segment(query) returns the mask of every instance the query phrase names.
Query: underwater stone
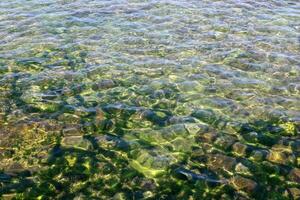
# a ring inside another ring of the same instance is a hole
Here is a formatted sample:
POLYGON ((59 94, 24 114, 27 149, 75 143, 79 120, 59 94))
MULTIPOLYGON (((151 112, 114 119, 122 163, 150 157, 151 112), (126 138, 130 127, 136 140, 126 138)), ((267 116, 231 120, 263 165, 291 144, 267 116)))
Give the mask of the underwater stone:
POLYGON ((267 160, 268 160, 275 163, 288 165, 289 164, 293 164, 295 161, 295 156, 292 154, 286 151, 281 150, 277 150, 271 149, 268 155, 267 156, 267 160))
POLYGON ((103 107, 102 108, 103 111, 109 114, 115 114, 113 115, 121 114, 125 110, 127 106, 124 104, 109 104, 103 107))
POLYGON ((207 132, 205 133, 200 133, 197 137, 197 141, 202 142, 212 143, 218 136, 218 134, 214 132, 207 132))
POLYGON ((215 170, 220 169, 222 169, 226 171, 233 171, 234 167, 236 164, 236 159, 225 155, 219 154, 209 154, 208 157, 208 165, 211 169, 215 170))
POLYGON ((53 101, 45 101, 41 102, 38 102, 34 104, 35 107, 43 111, 52 112, 58 111, 59 106, 59 102, 53 101))
POLYGON ((183 153, 190 152, 191 150, 191 148, 194 143, 194 137, 187 137, 181 138, 183 137, 178 137, 176 138, 170 142, 172 145, 174 151, 185 152, 183 153))
POLYGON ((231 146, 236 140, 237 139, 231 136, 226 135, 224 136, 218 137, 215 142, 214 144, 220 148, 226 150, 228 150, 231 146))
POLYGON ((288 86, 288 90, 292 93, 299 93, 300 91, 300 84, 296 83, 290 83, 288 86))
POLYGON ((296 168, 292 169, 289 173, 288 178, 292 181, 297 182, 295 183, 300 183, 300 170, 299 168, 296 168))
POLYGON ((197 181, 201 180, 206 182, 215 183, 227 183, 227 180, 222 180, 214 179, 209 177, 205 174, 198 174, 190 170, 185 169, 180 167, 175 170, 174 169, 174 174, 178 176, 178 178, 183 177, 186 179, 193 181, 197 181))
POLYGON ((154 104, 152 108, 157 109, 171 109, 175 107, 176 105, 175 101, 170 100, 166 99, 159 99, 161 100, 157 100, 155 104, 154 104))
POLYGON ((279 174, 280 172, 280 168, 279 166, 268 161, 262 161, 261 164, 263 168, 264 172, 266 172, 272 174, 279 174))
POLYGON ((300 140, 296 140, 292 142, 291 145, 293 151, 297 153, 300 153, 300 140))
POLYGON ((192 124, 196 122, 195 118, 191 117, 187 116, 189 117, 174 116, 172 116, 168 119, 168 123, 171 124, 186 123, 190 123, 192 124))
POLYGON ((178 89, 182 92, 198 92, 203 91, 203 86, 196 81, 184 81, 182 82, 177 84, 178 89))
POLYGON ((256 142, 259 140, 259 134, 256 132, 253 131, 242 135, 243 137, 246 141, 255 143, 256 142))
POLYGON ((80 117, 76 115, 67 113, 62 113, 62 114, 58 116, 58 120, 61 121, 65 122, 63 123, 76 124, 80 124, 80 117))
POLYGON ((92 85, 92 88, 93 90, 106 89, 112 88, 116 86, 116 84, 113 80, 107 79, 109 80, 102 80, 99 82, 92 85))
POLYGON ((145 150, 141 150, 139 151, 138 151, 136 156, 136 160, 132 160, 130 163, 131 166, 142 173, 147 176, 153 177, 164 172, 166 168, 176 161, 176 159, 170 154, 158 151, 153 151, 149 152, 145 150))
POLYGON ((250 159, 251 159, 255 161, 262 161, 268 153, 267 151, 263 152, 265 151, 258 150, 254 150, 251 155, 250 159))
POLYGON ((144 189, 148 190, 152 190, 156 189, 156 186, 154 181, 147 179, 143 179, 141 182, 141 187, 144 189))
POLYGON ((176 108, 174 110, 177 114, 184 115, 191 115, 192 111, 193 113, 193 108, 191 107, 189 103, 179 103, 181 104, 177 104, 176 108))
POLYGON ((78 136, 83 134, 80 127, 66 127, 68 128, 64 128, 63 131, 63 135, 66 136, 78 136))
POLYGON ((300 199, 300 189, 299 189, 295 187, 293 188, 289 188, 288 190, 291 195, 292 199, 296 200, 300 199))
POLYGON ((235 134, 240 131, 243 125, 242 123, 233 121, 228 121, 226 124, 226 128, 225 126, 226 131, 227 131, 232 134, 235 134))
POLYGON ((250 99, 254 97, 255 97, 255 93, 251 91, 237 89, 232 91, 226 95, 227 98, 234 99, 240 101, 242 101, 250 99))
POLYGON ((240 75, 240 73, 227 68, 225 65, 217 65, 213 64, 215 65, 207 65, 203 67, 204 70, 210 74, 214 76, 216 76, 216 75, 222 78, 227 79, 235 77, 240 75))
POLYGON ((153 91, 149 91, 149 93, 153 93, 149 96, 152 98, 157 99, 162 99, 164 98, 169 99, 176 96, 177 94, 174 90, 166 88, 162 89, 161 89, 153 91))
POLYGON ((239 142, 236 142, 232 147, 233 151, 237 154, 241 156, 246 155, 247 147, 248 146, 239 142))
POLYGON ((216 97, 212 97, 214 98, 207 98, 203 99, 203 102, 207 105, 211 107, 222 109, 228 108, 232 107, 230 108, 236 107, 234 102, 231 100, 224 98, 216 97))
POLYGON ((247 167, 241 163, 238 163, 235 167, 235 171, 240 174, 249 175, 252 173, 250 172, 248 167, 247 167))
POLYGON ((263 87, 265 83, 263 81, 255 79, 243 78, 237 78, 233 80, 234 81, 232 82, 240 88, 251 88, 260 86, 263 87))
POLYGON ((112 198, 112 200, 122 200, 126 199, 126 195, 124 193, 120 192, 116 193, 112 198))
POLYGON ((234 176, 231 180, 231 182, 233 186, 236 190, 242 190, 248 193, 253 193, 257 187, 257 183, 254 181, 250 179, 242 177, 243 176, 236 175, 238 176, 234 176))
POLYGON ((12 200, 16 198, 17 194, 15 193, 12 193, 8 194, 3 194, 2 196, 3 200, 12 200))
POLYGON ((144 195, 142 195, 144 199, 148 199, 153 198, 155 194, 154 193, 150 191, 147 191, 142 194, 144 195))
POLYGON ((99 146, 105 149, 117 148, 118 149, 127 150, 129 147, 128 143, 127 143, 123 140, 119 138, 112 136, 106 135, 103 135, 95 137, 95 140, 99 146))
POLYGON ((283 133, 282 133, 283 135, 292 136, 297 135, 296 126, 295 127, 294 123, 290 122, 287 122, 283 124, 278 125, 283 129, 283 133))
POLYGON ((187 129, 190 134, 195 134, 199 133, 197 134, 203 133, 208 131, 209 127, 207 125, 195 123, 186 123, 184 124, 186 129, 187 129))
POLYGON ((71 148, 77 148, 85 150, 90 150, 92 147, 92 145, 90 141, 86 139, 81 136, 69 136, 67 137, 63 137, 61 143, 62 147, 71 148))
POLYGON ((10 175, 15 175, 25 170, 25 169, 21 164, 17 162, 14 162, 12 163, 8 166, 6 167, 5 172, 10 175))
POLYGON ((208 123, 212 124, 213 122, 217 120, 216 114, 211 110, 205 109, 201 110, 197 110, 194 112, 192 114, 193 117, 197 118, 202 121, 208 123))
POLYGON ((165 97, 165 93, 163 89, 159 89, 161 90, 155 90, 153 93, 152 97, 155 98, 161 99, 165 97))
POLYGON ((156 80, 152 81, 149 85, 152 89, 157 90, 162 88, 166 86, 167 86, 167 82, 162 80, 156 80))

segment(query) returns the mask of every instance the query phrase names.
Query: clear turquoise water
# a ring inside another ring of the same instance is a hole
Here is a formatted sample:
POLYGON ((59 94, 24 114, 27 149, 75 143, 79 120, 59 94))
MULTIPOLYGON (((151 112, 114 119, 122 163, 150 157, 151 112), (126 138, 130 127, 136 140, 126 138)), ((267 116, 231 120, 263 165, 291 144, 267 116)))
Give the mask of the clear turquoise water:
POLYGON ((0 2, 0 191, 3 199, 224 199, 300 199, 300 2, 296 0, 280 0, 258 1, 236 0, 217 1, 167 0, 160 1, 48 0, 11 0, 0 2))

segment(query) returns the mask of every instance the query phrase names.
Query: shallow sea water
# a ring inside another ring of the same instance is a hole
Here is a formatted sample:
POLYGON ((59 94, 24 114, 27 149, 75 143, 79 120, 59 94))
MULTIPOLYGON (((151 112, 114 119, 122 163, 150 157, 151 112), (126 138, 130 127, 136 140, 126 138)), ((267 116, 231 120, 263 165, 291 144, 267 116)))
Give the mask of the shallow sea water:
POLYGON ((164 0, 160 1, 86 0, 9 0, 0 2, 0 198, 7 199, 212 199, 300 199, 300 2, 296 0, 251 0, 164 0))

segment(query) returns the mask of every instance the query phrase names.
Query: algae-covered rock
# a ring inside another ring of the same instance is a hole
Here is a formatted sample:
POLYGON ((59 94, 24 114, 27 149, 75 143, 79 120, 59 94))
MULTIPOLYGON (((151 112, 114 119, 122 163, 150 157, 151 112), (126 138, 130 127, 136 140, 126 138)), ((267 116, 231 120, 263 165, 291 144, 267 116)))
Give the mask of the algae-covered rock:
POLYGON ((237 139, 233 137, 228 135, 226 135, 218 137, 214 143, 216 146, 224 150, 228 150, 233 144, 236 140, 237 139))
POLYGON ((168 83, 167 81, 163 80, 155 80, 153 81, 149 84, 150 87, 155 90, 162 89, 165 87, 167 87, 168 83))
POLYGON ((155 177, 164 173, 166 173, 167 168, 175 162, 176 162, 176 158, 169 153, 165 152, 156 151, 152 151, 140 150, 141 151, 135 153, 134 157, 135 159, 130 160, 130 166, 132 167, 143 174, 148 177, 155 177))
POLYGON ((251 131, 251 132, 243 134, 243 138, 247 141, 249 142, 253 142, 254 143, 259 141, 259 134, 257 132, 253 131, 251 131))
POLYGON ((93 84, 92 87, 93 90, 106 89, 112 88, 116 86, 116 84, 113 80, 107 79, 109 80, 102 80, 98 82, 93 84))
POLYGON ((233 171, 234 168, 237 163, 235 158, 220 154, 209 154, 208 157, 208 161, 207 165, 213 170, 223 170, 227 172, 233 171))
POLYGON ((239 163, 235 166, 235 170, 238 174, 247 175, 251 175, 251 173, 248 167, 247 167, 241 163, 239 163))
POLYGON ((230 182, 235 189, 237 190, 241 190, 246 192, 250 194, 253 194, 257 188, 258 184, 254 181, 250 179, 242 177, 242 176, 237 175, 232 178, 230 182))
POLYGON ((184 153, 191 152, 192 150, 192 145, 193 145, 195 140, 194 137, 179 137, 175 139, 170 142, 173 151, 179 151, 184 153))
POLYGON ((15 193, 12 193, 8 194, 3 194, 2 196, 3 200, 12 200, 16 198, 17 194, 15 193))
POLYGON ((281 150, 271 149, 267 157, 268 160, 275 163, 288 165, 290 164, 294 164, 295 162, 295 156, 288 151, 284 150, 281 150))
POLYGON ((250 159, 251 159, 257 162, 260 161, 261 161, 265 158, 268 153, 267 151, 258 150, 254 150, 251 154, 250 159))
POLYGON ((295 168, 293 169, 289 172, 288 177, 291 181, 293 181, 297 183, 300 183, 300 170, 299 168, 295 168))
POLYGON ((289 122, 285 123, 278 125, 283 129, 283 133, 284 135, 288 135, 293 136, 297 134, 296 127, 294 124, 295 123, 289 122))
POLYGON ((67 127, 62 130, 64 136, 78 136, 83 135, 82 131, 80 126, 70 126, 72 127, 67 127))
POLYGON ((90 141, 86 139, 81 136, 66 136, 68 137, 63 137, 61 142, 61 146, 63 147, 70 148, 76 148, 85 150, 89 150, 92 149, 92 145, 90 141))
POLYGON ((13 162, 10 164, 6 167, 5 166, 5 171, 7 174, 11 174, 15 175, 24 171, 25 170, 26 170, 22 164, 17 162, 13 162))
POLYGON ((239 142, 237 142, 233 144, 232 148, 234 153, 235 153, 240 156, 245 156, 247 152, 247 147, 248 149, 247 145, 244 144, 239 142))
POLYGON ((116 193, 113 197, 112 199, 115 200, 125 200, 126 199, 126 195, 124 193, 118 192, 120 193, 116 193))
POLYGON ((189 133, 194 135, 195 134, 201 134, 208 131, 209 127, 207 125, 198 123, 185 123, 185 125, 184 123, 185 127, 189 133))
POLYGON ((223 179, 219 180, 219 179, 209 177, 207 174, 201 174, 193 172, 193 171, 182 168, 176 168, 173 173, 179 178, 181 178, 183 177, 188 180, 195 181, 204 181, 209 183, 213 183, 226 184, 227 182, 227 180, 223 179))
POLYGON ((95 139, 96 143, 102 148, 107 149, 115 149, 128 150, 129 148, 129 144, 125 141, 117 137, 108 135, 99 135, 101 136, 96 136, 95 139))
POLYGON ((206 109, 202 110, 199 109, 192 113, 192 116, 196 118, 197 118, 202 121, 210 124, 214 122, 218 119, 215 113, 211 110, 206 109))
POLYGON ((203 91, 203 86, 196 81, 184 81, 182 82, 177 84, 178 89, 182 92, 199 92, 203 91))
POLYGON ((136 133, 137 137, 151 143, 156 144, 160 144, 164 143, 168 141, 171 141, 179 137, 189 137, 189 134, 184 124, 177 124, 169 126, 168 126, 161 129, 154 130, 150 129, 146 129, 139 131, 141 132, 136 133))
POLYGON ((34 85, 24 92, 20 98, 26 103, 42 111, 46 111, 53 112, 57 111, 60 105, 60 101, 54 99, 57 97, 55 94, 48 94, 42 91, 40 87, 38 86, 34 86, 34 85))
POLYGON ((290 194, 292 199, 295 200, 300 199, 300 189, 295 187, 291 188, 288 188, 288 190, 290 194))
POLYGON ((170 116, 169 120, 168 118, 168 123, 172 124, 185 123, 194 123, 196 122, 194 118, 193 117, 189 117, 188 115, 188 117, 182 116, 170 116))
POLYGON ((76 126, 78 124, 80 124, 80 117, 74 114, 67 113, 63 113, 61 114, 56 118, 59 120, 63 122, 68 124, 72 124, 76 126))

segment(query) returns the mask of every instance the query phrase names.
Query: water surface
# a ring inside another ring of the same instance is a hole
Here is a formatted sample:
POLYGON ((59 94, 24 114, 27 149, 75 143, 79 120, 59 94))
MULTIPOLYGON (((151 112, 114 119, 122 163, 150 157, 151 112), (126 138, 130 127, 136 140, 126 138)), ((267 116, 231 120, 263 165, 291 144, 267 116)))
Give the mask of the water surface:
POLYGON ((274 0, 258 1, 236 0, 176 0, 149 1, 61 0, 11 0, 0 2, 0 154, 0 194, 5 199, 227 199, 300 199, 300 2, 296 0, 274 0))

